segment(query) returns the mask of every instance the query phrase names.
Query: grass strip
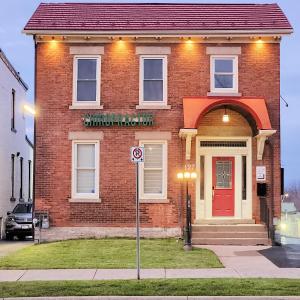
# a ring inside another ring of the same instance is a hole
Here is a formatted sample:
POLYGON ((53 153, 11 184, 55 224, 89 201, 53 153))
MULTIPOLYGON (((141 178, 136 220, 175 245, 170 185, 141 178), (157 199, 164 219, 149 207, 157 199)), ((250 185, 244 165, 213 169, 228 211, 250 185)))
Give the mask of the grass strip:
POLYGON ((48 281, 20 282, 0 282, 0 297, 13 297, 64 296, 109 296, 113 295, 120 296, 199 296, 300 296, 300 281, 295 279, 161 279, 157 280, 122 280, 100 281, 48 281))

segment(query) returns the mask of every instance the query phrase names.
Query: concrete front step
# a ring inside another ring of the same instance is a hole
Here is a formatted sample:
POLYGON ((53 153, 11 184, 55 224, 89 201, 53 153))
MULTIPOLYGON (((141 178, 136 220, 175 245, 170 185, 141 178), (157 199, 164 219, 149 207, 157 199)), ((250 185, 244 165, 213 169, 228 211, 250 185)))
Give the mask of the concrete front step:
POLYGON ((270 243, 268 239, 266 238, 192 238, 192 244, 195 245, 239 245, 243 246, 256 245, 269 245, 270 243))
POLYGON ((245 232, 240 231, 236 232, 192 232, 192 237, 197 239, 200 238, 200 239, 205 238, 268 238, 268 235, 266 231, 256 232, 245 232))
POLYGON ((212 219, 210 220, 195 220, 194 224, 205 225, 228 225, 245 224, 255 224, 255 220, 251 219, 212 219))
POLYGON ((266 230, 265 226, 261 224, 252 224, 232 225, 202 225, 194 224, 193 223, 192 228, 193 233, 198 232, 232 232, 230 233, 237 232, 265 232, 266 230))

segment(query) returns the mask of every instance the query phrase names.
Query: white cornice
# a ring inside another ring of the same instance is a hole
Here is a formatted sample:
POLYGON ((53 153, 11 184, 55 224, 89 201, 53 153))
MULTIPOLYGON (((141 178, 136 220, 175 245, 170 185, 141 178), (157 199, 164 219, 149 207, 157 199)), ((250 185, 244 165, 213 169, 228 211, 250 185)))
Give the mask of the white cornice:
POLYGON ((123 30, 106 31, 96 30, 94 31, 74 30, 26 30, 24 29, 22 32, 28 35, 92 35, 101 36, 105 37, 114 35, 131 36, 143 37, 156 36, 170 37, 191 36, 222 36, 226 35, 239 36, 246 36, 259 35, 263 36, 274 35, 285 35, 293 33, 293 29, 271 29, 249 30, 135 30, 137 31, 123 30))

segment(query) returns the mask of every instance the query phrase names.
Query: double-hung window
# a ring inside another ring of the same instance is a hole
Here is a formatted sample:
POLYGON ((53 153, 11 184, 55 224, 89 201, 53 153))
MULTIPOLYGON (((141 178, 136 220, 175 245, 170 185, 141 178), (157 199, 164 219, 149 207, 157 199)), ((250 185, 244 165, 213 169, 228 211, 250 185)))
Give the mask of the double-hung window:
POLYGON ((234 93, 238 93, 238 56, 228 56, 230 55, 219 56, 211 55, 211 92, 219 92, 223 93, 225 92, 234 93))
POLYGON ((74 63, 73 70, 74 68, 73 77, 73 104, 78 106, 83 105, 100 105, 100 85, 101 63, 101 57, 99 56, 76 55, 74 58, 74 63))
POLYGON ((77 199, 99 199, 99 141, 73 141, 73 149, 72 184, 72 198, 77 199))
POLYGON ((167 56, 142 55, 140 58, 140 105, 167 105, 167 56))
POLYGON ((144 147, 144 154, 145 158, 144 163, 141 163, 140 191, 140 195, 141 199, 167 199, 167 141, 143 141, 139 144, 144 147))

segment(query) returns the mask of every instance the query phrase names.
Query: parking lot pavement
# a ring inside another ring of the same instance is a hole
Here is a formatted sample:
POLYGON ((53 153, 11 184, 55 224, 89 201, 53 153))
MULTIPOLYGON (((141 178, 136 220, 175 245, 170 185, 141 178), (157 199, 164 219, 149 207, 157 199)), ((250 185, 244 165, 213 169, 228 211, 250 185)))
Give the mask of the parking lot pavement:
POLYGON ((278 267, 281 268, 300 268, 300 244, 296 245, 290 244, 288 245, 276 246, 265 249, 258 251, 261 254, 267 258, 278 267))
POLYGON ((0 240, 0 257, 2 257, 14 252, 25 247, 29 246, 33 244, 33 242, 32 240, 22 241, 8 241, 0 240))

